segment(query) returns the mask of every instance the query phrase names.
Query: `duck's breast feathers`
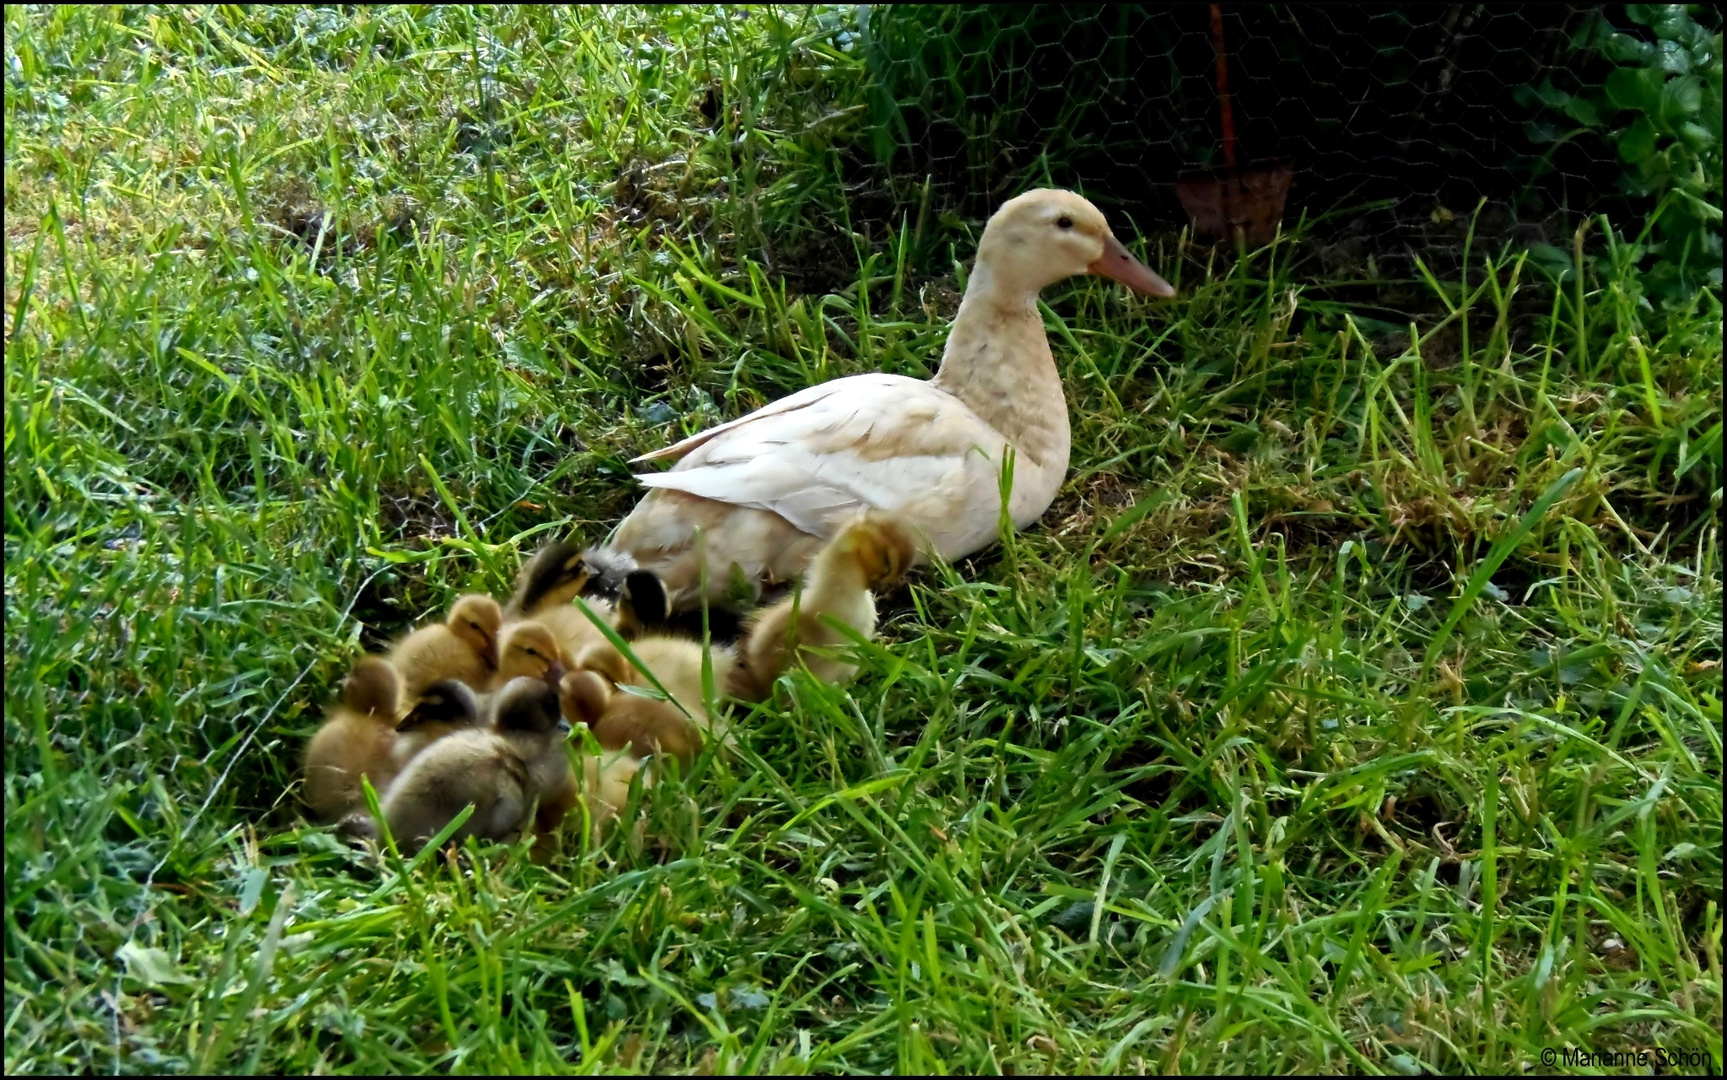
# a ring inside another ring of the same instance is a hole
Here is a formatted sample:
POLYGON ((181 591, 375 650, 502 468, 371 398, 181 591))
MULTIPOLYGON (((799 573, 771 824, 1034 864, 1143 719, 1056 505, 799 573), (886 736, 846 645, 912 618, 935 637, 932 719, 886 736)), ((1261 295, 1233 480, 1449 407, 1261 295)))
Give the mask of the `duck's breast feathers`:
POLYGON ((1005 440, 958 399, 921 381, 888 374, 834 380, 704 434, 671 472, 638 477, 642 483, 779 514, 798 528, 817 536, 829 536, 837 522, 864 508, 895 509, 939 493, 953 512, 967 508, 972 490, 996 496, 996 457, 1005 440))

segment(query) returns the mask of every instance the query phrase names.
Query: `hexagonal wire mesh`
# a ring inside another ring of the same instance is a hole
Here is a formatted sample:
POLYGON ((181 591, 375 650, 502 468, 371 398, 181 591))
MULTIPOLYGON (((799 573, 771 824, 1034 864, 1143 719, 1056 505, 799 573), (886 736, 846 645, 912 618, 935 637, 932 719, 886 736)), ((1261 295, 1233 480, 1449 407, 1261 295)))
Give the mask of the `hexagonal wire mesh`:
POLYGON ((1623 167, 1604 143, 1545 138, 1527 88, 1542 79, 1567 87, 1599 84, 1610 65, 1577 41, 1604 9, 1577 5, 1474 6, 1221 5, 1221 26, 1206 5, 889 6, 861 12, 860 31, 873 80, 869 100, 876 161, 896 177, 921 184, 927 176, 949 201, 982 215, 1018 186, 1042 180, 1079 188, 1150 229, 1187 221, 1173 182, 1185 171, 1219 165, 1225 151, 1219 76, 1226 78, 1235 139, 1243 164, 1288 161, 1295 168, 1284 221, 1356 207, 1333 223, 1376 244, 1430 250, 1457 246, 1463 231, 1453 225, 1485 197, 1484 231, 1542 240, 1613 192, 1623 167), (1225 64, 1216 61, 1218 30, 1224 43, 1225 64))

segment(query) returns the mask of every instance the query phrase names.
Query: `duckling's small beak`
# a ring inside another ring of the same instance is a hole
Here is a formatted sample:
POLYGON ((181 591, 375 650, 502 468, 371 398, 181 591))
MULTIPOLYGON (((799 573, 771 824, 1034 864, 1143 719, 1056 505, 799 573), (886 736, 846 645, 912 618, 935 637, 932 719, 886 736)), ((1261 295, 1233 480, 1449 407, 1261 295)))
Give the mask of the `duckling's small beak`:
POLYGON ((548 668, 544 676, 545 681, 553 687, 558 689, 568 669, 559 661, 554 661, 548 668))
POLYGON ((498 641, 493 637, 488 636, 481 650, 481 655, 488 668, 494 670, 498 668, 500 661, 498 641))
POLYGON ((1088 266, 1089 272, 1110 278, 1146 295, 1162 298, 1174 297, 1177 293, 1169 283, 1138 260, 1113 235, 1105 236, 1103 256, 1088 266))

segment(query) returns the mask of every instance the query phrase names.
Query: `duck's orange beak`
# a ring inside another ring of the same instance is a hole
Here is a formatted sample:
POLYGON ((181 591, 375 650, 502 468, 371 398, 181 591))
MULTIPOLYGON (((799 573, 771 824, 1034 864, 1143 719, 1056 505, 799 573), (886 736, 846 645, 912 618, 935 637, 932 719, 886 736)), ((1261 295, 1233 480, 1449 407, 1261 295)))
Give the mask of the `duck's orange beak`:
POLYGON ((1111 235, 1105 237, 1103 255, 1088 267, 1090 272, 1112 279, 1148 296, 1166 298, 1175 296, 1175 290, 1169 283, 1138 260, 1117 240, 1111 235))

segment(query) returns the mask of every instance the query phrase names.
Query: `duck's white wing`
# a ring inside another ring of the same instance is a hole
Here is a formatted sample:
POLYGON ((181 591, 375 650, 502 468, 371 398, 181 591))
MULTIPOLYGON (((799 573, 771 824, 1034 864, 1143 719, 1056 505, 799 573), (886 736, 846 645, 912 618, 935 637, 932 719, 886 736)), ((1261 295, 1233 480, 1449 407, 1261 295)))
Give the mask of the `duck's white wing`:
POLYGON ((833 380, 812 386, 771 403, 744 416, 715 426, 663 448, 631 459, 630 464, 669 460, 675 461, 720 435, 741 426, 759 421, 767 417, 807 407, 851 384, 879 380, 917 381, 905 377, 877 373, 833 380))
POLYGON ((877 374, 836 380, 796 394, 759 411, 694 437, 679 464, 668 472, 637 477, 642 483, 779 514, 799 529, 823 538, 856 510, 872 508, 903 512, 945 550, 944 536, 956 530, 993 529, 998 496, 996 465, 1004 439, 957 399, 921 380, 877 374))

